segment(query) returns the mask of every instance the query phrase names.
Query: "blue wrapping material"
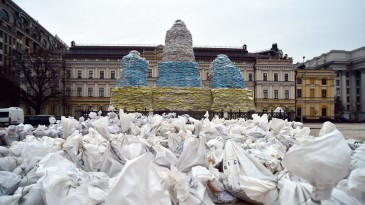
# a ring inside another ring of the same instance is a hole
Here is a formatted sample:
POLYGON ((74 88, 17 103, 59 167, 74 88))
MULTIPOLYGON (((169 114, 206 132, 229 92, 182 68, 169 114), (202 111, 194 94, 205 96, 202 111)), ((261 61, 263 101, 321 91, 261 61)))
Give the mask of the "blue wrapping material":
POLYGON ((159 63, 158 68, 158 75, 156 79, 156 86, 159 87, 201 87, 202 85, 199 72, 198 63, 196 62, 180 62, 171 61, 167 62, 163 62, 159 63))
POLYGON ((241 73, 239 68, 234 65, 226 55, 222 54, 221 54, 217 56, 217 57, 212 63, 212 65, 210 71, 210 82, 211 88, 247 88, 246 84, 241 73))
POLYGON ((117 87, 134 86, 147 86, 147 81, 148 63, 145 59, 134 53, 129 53, 129 54, 123 57, 122 59, 120 76, 117 81, 117 87))

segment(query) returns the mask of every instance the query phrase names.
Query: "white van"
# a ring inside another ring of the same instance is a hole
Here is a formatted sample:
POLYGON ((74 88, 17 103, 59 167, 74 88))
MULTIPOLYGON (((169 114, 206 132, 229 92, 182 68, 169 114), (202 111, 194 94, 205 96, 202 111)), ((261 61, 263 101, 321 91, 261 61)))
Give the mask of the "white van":
POLYGON ((0 125, 1 125, 10 124, 8 125, 24 123, 24 113, 22 109, 18 107, 11 107, 9 108, 0 108, 0 125))

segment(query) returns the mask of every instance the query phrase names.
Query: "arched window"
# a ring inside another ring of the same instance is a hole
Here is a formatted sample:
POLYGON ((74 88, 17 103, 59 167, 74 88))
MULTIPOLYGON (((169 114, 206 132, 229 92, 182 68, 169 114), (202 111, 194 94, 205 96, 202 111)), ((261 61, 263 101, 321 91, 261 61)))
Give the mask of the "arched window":
POLYGON ((9 16, 6 10, 2 9, 0 11, 0 18, 4 21, 9 22, 9 16))

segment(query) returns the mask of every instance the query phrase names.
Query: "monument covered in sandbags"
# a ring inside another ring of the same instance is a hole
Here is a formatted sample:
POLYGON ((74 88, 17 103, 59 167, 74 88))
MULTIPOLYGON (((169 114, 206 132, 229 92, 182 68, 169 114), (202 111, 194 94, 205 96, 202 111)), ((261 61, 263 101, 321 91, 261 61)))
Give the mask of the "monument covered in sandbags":
POLYGON ((140 53, 137 51, 131 51, 130 53, 122 58, 121 68, 120 71, 120 75, 117 81, 117 85, 118 87, 131 86, 147 86, 147 81, 146 76, 148 69, 148 63, 144 58, 140 57, 140 53))
POLYGON ((192 35, 182 20, 176 20, 173 26, 166 33, 165 45, 163 51, 163 55, 162 62, 158 63, 158 75, 156 79, 156 87, 147 87, 147 76, 148 62, 143 60, 137 53, 132 52, 123 58, 121 68, 121 77, 118 79, 117 88, 112 90, 112 94, 111 103, 118 109, 124 109, 136 111, 187 111, 240 112, 244 112, 255 109, 252 90, 248 90, 239 68, 234 65, 226 55, 219 55, 213 62, 211 68, 211 80, 210 87, 203 87, 200 75, 198 64, 195 60, 193 48, 192 35))
POLYGON ((200 78, 198 64, 195 60, 192 43, 192 36, 190 32, 186 27, 185 23, 180 20, 176 20, 172 28, 167 31, 165 39, 165 46, 163 51, 163 55, 162 62, 158 66, 159 73, 156 80, 156 85, 159 87, 201 87, 202 83, 200 78))

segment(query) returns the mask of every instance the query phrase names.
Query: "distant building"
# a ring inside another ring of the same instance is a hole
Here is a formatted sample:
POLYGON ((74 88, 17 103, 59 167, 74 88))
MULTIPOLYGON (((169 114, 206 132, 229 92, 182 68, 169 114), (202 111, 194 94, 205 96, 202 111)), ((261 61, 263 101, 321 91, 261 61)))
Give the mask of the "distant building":
MULTIPOLYGON (((65 114, 77 117, 86 112, 92 110, 106 110, 110 103, 111 89, 115 87, 117 79, 120 74, 120 66, 122 57, 126 55, 132 50, 136 50, 145 58, 149 61, 148 83, 150 87, 154 87, 158 71, 158 64, 162 59, 163 45, 151 46, 108 46, 78 45, 72 42, 68 52, 65 54, 66 68, 66 97, 65 114)), ((292 63, 292 59, 277 55, 278 52, 269 50, 262 53, 249 53, 246 45, 241 48, 201 47, 193 47, 195 58, 199 65, 200 75, 204 87, 209 87, 209 78, 208 76, 211 63, 219 54, 226 54, 231 60, 240 70, 249 89, 254 90, 256 106, 258 111, 269 111, 273 110, 277 107, 281 106, 283 110, 295 110, 295 67, 292 63), (267 92, 267 97, 263 96, 264 90, 267 92), (264 76, 265 72, 267 76, 265 81, 264 76)), ((276 43, 272 47, 277 48, 276 43)))
POLYGON ((336 50, 332 50, 319 56, 305 62, 306 67, 318 69, 329 69, 335 71, 335 80, 334 87, 335 91, 332 97, 339 96, 343 105, 344 109, 343 113, 334 113, 353 121, 361 121, 365 119, 365 47, 361 47, 351 51, 336 50))
MULTIPOLYGON (((30 53, 38 48, 51 48, 66 49, 67 45, 60 39, 49 32, 40 24, 16 4, 10 0, 2 0, 0 6, 0 75, 7 78, 6 80, 16 81, 21 77, 17 75, 16 69, 14 62, 15 55, 21 55, 25 53, 30 53)), ((14 93, 5 93, 6 94, 12 94, 9 96, 3 96, 0 102, 0 107, 17 106, 20 104, 19 99, 14 93)), ((7 86, 2 84, 5 80, 0 80, 1 87, 7 86)))
POLYGON ((297 121, 301 121, 302 117, 304 121, 315 121, 334 120, 335 116, 334 111, 334 84, 335 74, 333 70, 323 69, 319 69, 307 68, 305 69, 297 69, 296 74, 296 111, 297 121))

